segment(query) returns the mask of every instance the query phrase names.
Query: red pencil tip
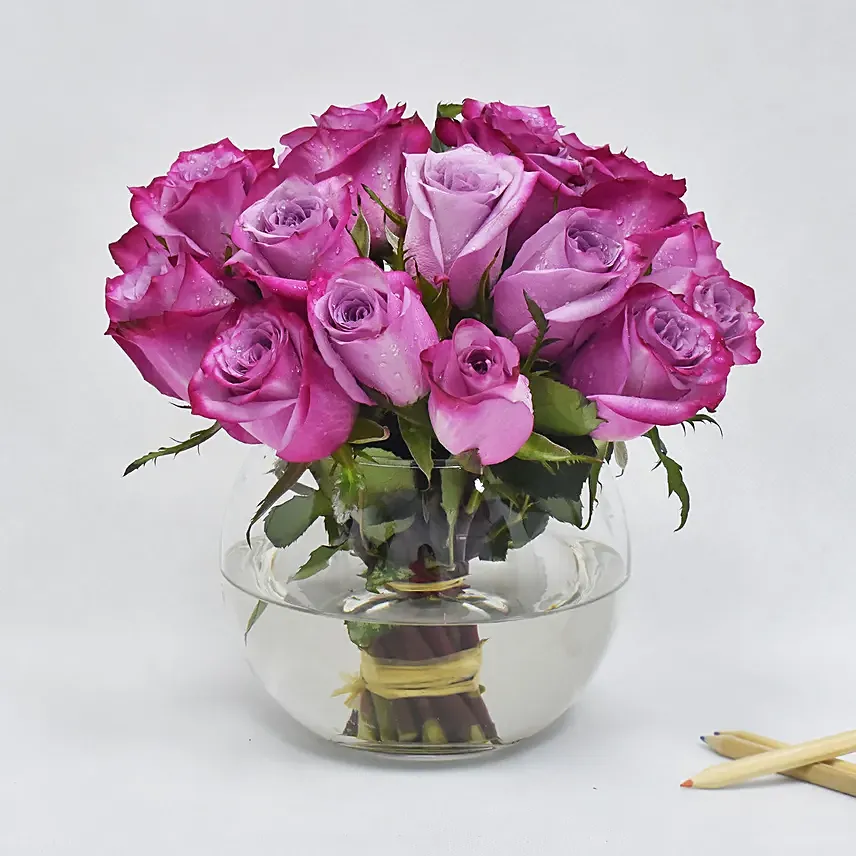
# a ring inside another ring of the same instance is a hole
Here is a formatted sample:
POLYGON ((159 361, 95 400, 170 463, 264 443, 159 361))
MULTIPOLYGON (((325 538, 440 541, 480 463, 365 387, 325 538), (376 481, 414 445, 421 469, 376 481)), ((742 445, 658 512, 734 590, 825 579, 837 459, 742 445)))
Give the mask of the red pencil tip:
POLYGON ((687 779, 686 781, 682 782, 680 786, 683 788, 691 788, 693 787, 693 783, 692 779, 687 779))

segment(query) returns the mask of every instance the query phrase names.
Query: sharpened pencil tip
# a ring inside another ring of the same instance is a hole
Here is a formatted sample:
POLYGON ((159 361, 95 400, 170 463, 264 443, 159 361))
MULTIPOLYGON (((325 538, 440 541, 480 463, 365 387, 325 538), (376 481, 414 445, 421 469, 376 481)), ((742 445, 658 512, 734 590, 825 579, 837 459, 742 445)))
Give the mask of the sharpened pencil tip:
POLYGON ((720 732, 716 731, 712 733, 714 734, 712 735, 716 736, 720 736, 720 732))
POLYGON ((706 742, 706 736, 703 735, 699 737, 702 742, 706 742))
POLYGON ((683 788, 691 788, 693 787, 693 783, 692 779, 688 779, 683 782, 679 785, 683 788))

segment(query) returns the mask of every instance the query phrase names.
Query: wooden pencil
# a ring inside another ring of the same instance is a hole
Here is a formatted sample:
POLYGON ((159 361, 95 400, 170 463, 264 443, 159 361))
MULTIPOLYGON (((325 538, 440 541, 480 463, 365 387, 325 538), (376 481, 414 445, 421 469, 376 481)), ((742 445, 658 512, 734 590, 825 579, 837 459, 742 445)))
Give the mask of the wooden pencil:
MULTIPOLYGON (((780 771, 782 775, 852 796, 856 796, 856 765, 838 761, 824 761, 804 767, 780 771)), ((716 733, 702 738, 706 745, 722 756, 733 759, 738 759, 759 754, 774 748, 783 748, 786 744, 771 746, 749 740, 731 733, 716 733)), ((773 744, 779 741, 768 741, 773 744)))
POLYGON ((772 749, 759 754, 730 761, 707 768, 682 783, 681 787, 710 789, 720 788, 791 769, 802 767, 839 756, 856 750, 856 730, 826 737, 781 749, 772 749))
MULTIPOLYGON (((750 732, 742 731, 726 731, 724 732, 714 732, 715 736, 726 735, 733 736, 762 746, 768 749, 780 749, 785 748, 791 745, 780 741, 750 732)), ((841 759, 831 759, 820 763, 851 772, 852 774, 856 775, 856 763, 852 763, 841 759)))

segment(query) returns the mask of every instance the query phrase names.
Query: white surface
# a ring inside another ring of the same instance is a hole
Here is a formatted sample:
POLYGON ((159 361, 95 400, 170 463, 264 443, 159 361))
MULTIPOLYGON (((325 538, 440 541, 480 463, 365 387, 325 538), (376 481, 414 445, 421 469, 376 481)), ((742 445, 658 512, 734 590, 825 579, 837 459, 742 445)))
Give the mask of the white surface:
POLYGON ((793 741, 856 727, 853 517, 853 354, 854 110, 851 0, 694 2, 398 2, 74 2, 31 2, 4 5, 2 176, 2 441, 0 454, 0 853, 5 854, 402 854, 793 854, 847 846, 856 830, 856 802, 807 785, 776 780, 723 792, 685 792, 677 782, 714 760, 696 741, 703 731, 738 727, 793 741), (176 152, 229 134, 238 145, 263 146, 325 107, 373 98, 382 90, 430 115, 434 102, 468 96, 553 105, 556 115, 589 142, 607 141, 689 180, 688 205, 705 209, 728 268, 759 291, 764 357, 759 367, 736 371, 722 416, 725 440, 709 428, 686 440, 667 432, 690 485, 695 507, 687 530, 671 535, 678 514, 646 450, 633 445, 624 491, 633 527, 636 577, 626 591, 624 620, 608 660, 573 717, 541 743, 486 763, 417 769, 336 751, 304 738, 262 694, 242 662, 240 645, 220 604, 216 551, 220 512, 243 450, 223 436, 195 454, 119 479, 127 460, 191 428, 192 420, 143 384, 119 349, 103 338, 102 284, 112 270, 105 246, 130 224, 125 188, 163 172, 176 152))

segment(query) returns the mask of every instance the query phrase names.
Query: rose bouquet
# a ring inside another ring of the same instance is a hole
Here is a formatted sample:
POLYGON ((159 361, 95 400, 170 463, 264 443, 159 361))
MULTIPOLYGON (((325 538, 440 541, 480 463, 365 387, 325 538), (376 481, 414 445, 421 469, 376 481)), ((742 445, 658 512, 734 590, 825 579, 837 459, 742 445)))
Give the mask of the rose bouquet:
MULTIPOLYGON (((300 580, 322 571, 339 552, 360 558, 367 593, 417 602, 464 593, 471 560, 500 561, 539 537, 552 520, 584 529, 595 511, 602 465, 614 458, 624 467, 627 439, 649 438, 686 521, 690 500, 679 465, 668 455, 659 428, 712 421, 733 366, 758 361, 753 291, 725 270, 702 213, 689 214, 682 200, 685 181, 655 174, 643 163, 563 133, 549 110, 475 101, 439 105, 434 130, 380 98, 376 102, 328 110, 311 125, 282 136, 283 152, 238 149, 228 139, 180 155, 166 174, 130 191, 134 227, 109 248, 122 273, 106 282, 109 332, 150 384, 214 423, 129 465, 129 472, 156 458, 197 447, 222 429, 241 443, 264 444, 277 454, 269 491, 248 523, 247 540, 289 547, 318 519, 324 522, 328 542, 305 556, 293 576, 300 580)), ((477 627, 350 622, 350 638, 362 651, 362 673, 347 693, 353 710, 345 733, 387 743, 477 743, 498 739, 477 678, 481 644, 477 627)), ((260 599, 247 624, 248 633, 268 604, 260 599)))

